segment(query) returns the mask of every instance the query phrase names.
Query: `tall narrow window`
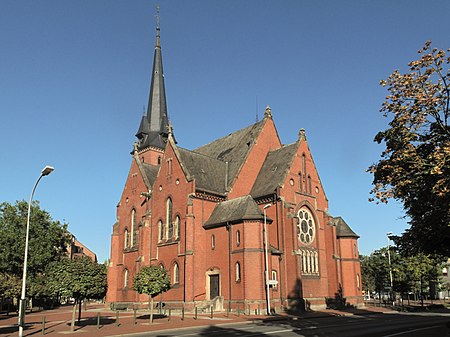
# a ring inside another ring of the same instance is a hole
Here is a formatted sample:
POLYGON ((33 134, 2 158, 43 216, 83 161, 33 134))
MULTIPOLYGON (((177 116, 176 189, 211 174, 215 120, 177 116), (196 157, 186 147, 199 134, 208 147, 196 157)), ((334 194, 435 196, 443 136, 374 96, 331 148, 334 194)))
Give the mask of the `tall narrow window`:
POLYGON ((125 269, 124 274, 124 288, 128 288, 128 280, 129 274, 128 269, 125 269))
POLYGON ((129 234, 127 229, 125 229, 124 236, 124 247, 125 249, 128 248, 129 242, 129 234))
POLYGON ((235 266, 236 282, 240 282, 241 280, 241 276, 240 263, 238 262, 236 262, 235 266))
POLYGON ((306 176, 306 157, 304 153, 302 155, 302 170, 303 176, 306 176))
POLYGON ((308 180, 307 184, 308 183, 307 187, 308 191, 307 193, 310 194, 312 193, 312 191, 311 177, 309 174, 308 176, 308 180))
POLYGON ((134 246, 135 244, 135 235, 136 227, 135 229, 136 221, 136 210, 133 208, 131 212, 131 235, 130 246, 134 246))
POLYGON ((302 174, 303 173, 299 172, 299 191, 302 192, 303 192, 303 187, 302 178, 302 174))
POLYGON ((158 230, 159 234, 158 236, 159 242, 163 241, 164 237, 164 229, 163 222, 160 220, 158 223, 158 230))
POLYGON ((174 263, 173 270, 173 284, 179 284, 179 267, 177 263, 174 263))
POLYGON ((236 246, 240 246, 241 240, 240 233, 239 229, 236 233, 236 246))
POLYGON ((171 198, 168 198, 167 201, 166 219, 167 233, 167 239, 171 239, 173 235, 173 231, 172 214, 172 202, 171 198))
POLYGON ((214 250, 215 248, 215 235, 213 235, 215 234, 211 235, 211 249, 214 250))
POLYGON ((178 239, 180 238, 180 229, 181 225, 180 222, 180 218, 177 214, 174 225, 174 230, 175 238, 178 239))

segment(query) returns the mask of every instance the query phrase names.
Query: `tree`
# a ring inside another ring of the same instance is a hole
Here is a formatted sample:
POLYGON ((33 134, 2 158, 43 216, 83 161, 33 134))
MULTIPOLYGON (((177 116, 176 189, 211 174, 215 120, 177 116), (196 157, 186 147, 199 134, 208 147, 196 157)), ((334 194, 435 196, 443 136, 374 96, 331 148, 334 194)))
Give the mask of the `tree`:
POLYGON ((392 198, 402 202, 410 227, 402 236, 397 238, 395 242, 403 252, 412 255, 422 252, 450 256, 450 174, 450 129, 449 125, 450 87, 450 60, 445 51, 431 48, 431 42, 427 42, 419 52, 422 56, 417 60, 409 63, 409 72, 402 74, 396 69, 386 80, 381 80, 381 85, 386 87, 389 93, 381 109, 385 116, 391 118, 388 129, 377 134, 374 141, 378 143, 385 143, 386 147, 381 155, 381 159, 368 168, 374 176, 372 193, 374 197, 368 200, 386 203, 392 198))
MULTIPOLYGON (((67 229, 67 225, 53 220, 48 212, 41 210, 37 201, 33 201, 31 209, 29 240, 28 260, 27 267, 28 274, 27 289, 27 294, 32 296, 41 294, 41 277, 50 262, 58 260, 66 254, 66 249, 68 242, 67 229)), ((20 287, 23 270, 23 266, 26 228, 28 209, 28 203, 24 201, 17 201, 14 205, 6 202, 0 203, 0 274, 9 281, 4 284, 9 285, 5 297, 13 296, 18 298, 20 295, 20 287), (18 291, 15 283, 19 284, 18 291)))
MULTIPOLYGON (((65 258, 55 262, 50 265, 46 274, 48 291, 55 296, 61 296, 75 299, 74 308, 74 314, 77 303, 79 305, 79 309, 78 322, 81 318, 81 302, 85 299, 100 299, 105 296, 107 288, 106 265, 93 262, 89 257, 83 256, 73 259, 65 258)), ((73 315, 72 324, 73 328, 75 315, 73 315)))
POLYGON ((151 265, 142 267, 135 277, 133 283, 133 289, 140 294, 145 294, 149 295, 151 299, 150 308, 150 322, 153 322, 153 311, 154 297, 170 289, 170 280, 165 269, 161 267, 151 265))

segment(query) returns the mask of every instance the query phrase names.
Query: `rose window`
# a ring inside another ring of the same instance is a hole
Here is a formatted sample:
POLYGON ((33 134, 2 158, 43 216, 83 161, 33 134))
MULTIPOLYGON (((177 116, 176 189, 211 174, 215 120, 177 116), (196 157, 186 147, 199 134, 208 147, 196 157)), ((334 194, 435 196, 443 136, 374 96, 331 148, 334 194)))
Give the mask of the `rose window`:
POLYGON ((297 229, 298 239, 303 243, 308 245, 312 243, 314 239, 315 235, 315 225, 313 217, 309 210, 307 208, 303 208, 298 211, 298 221, 297 229))

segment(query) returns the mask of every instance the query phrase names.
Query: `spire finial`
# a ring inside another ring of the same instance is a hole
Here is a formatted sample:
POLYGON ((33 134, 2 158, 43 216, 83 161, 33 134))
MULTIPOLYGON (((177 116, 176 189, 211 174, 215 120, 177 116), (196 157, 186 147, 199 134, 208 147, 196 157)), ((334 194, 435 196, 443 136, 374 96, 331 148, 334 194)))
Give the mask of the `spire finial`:
POLYGON ((301 140, 306 140, 306 134, 305 129, 301 128, 298 135, 298 139, 301 140))
POLYGON ((156 47, 160 47, 160 6, 158 5, 157 4, 155 8, 156 10, 156 43, 156 47))
POLYGON ((267 118, 272 118, 272 114, 271 109, 269 105, 268 104, 264 112, 264 117, 267 118))

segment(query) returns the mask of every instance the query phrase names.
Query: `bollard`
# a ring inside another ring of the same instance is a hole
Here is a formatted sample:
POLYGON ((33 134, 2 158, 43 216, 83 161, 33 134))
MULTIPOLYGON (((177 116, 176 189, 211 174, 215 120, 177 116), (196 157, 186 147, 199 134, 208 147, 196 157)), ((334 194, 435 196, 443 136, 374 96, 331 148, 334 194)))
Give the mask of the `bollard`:
POLYGON ((98 311, 97 316, 97 329, 100 329, 100 314, 98 311))
POLYGON ((240 316, 240 305, 238 302, 237 307, 237 316, 240 316))
POLYGON ((196 307, 195 306, 194 315, 194 319, 197 319, 198 308, 196 307))
POLYGON ((230 303, 228 303, 227 308, 226 317, 229 317, 230 309, 230 303))
POLYGON ((181 313, 181 320, 184 320, 184 314, 185 312, 184 305, 183 303, 181 310, 182 310, 181 313))
POLYGON ((258 312, 258 315, 260 315, 260 304, 258 304, 258 310, 257 308, 258 312))
POLYGON ((120 325, 119 320, 119 311, 116 311, 116 318, 115 325, 118 326, 120 325))
POLYGON ((248 316, 252 315, 251 314, 251 308, 249 303, 248 305, 248 316))
POLYGON ((136 325, 136 313, 137 309, 135 308, 133 308, 133 325, 136 325))
POLYGON ((168 321, 170 321, 171 317, 171 308, 169 308, 168 311, 168 321))
POLYGON ((212 305, 210 308, 210 318, 213 319, 213 310, 214 310, 212 305))
POLYGON ((45 335, 45 316, 43 316, 42 319, 42 329, 41 334, 44 335, 45 335))

